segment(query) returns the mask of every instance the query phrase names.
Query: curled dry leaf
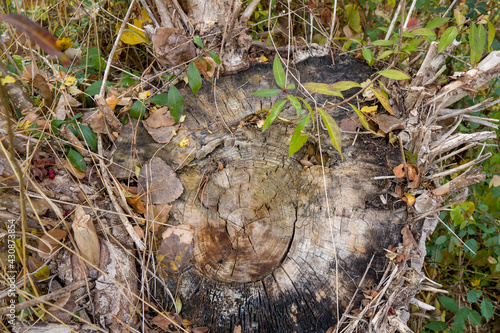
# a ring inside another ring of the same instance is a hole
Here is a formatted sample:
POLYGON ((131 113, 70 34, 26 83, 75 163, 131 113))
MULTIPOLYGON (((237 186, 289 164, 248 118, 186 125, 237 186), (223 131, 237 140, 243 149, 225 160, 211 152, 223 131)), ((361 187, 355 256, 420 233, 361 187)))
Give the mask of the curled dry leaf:
POLYGON ((179 226, 168 228, 162 235, 163 239, 157 252, 158 258, 162 268, 172 273, 179 274, 188 264, 192 257, 192 242, 194 235, 193 229, 188 225, 179 225, 179 226))
POLYGON ((403 195, 402 199, 407 205, 412 206, 415 202, 416 198, 411 194, 407 193, 404 193, 404 197, 403 195))
POLYGON ((116 106, 120 101, 120 99, 113 95, 112 95, 107 98, 106 99, 106 103, 110 106, 111 110, 114 110, 116 106))
POLYGON ((38 252, 41 258, 47 259, 58 250, 61 246, 60 242, 65 238, 67 234, 64 230, 58 229, 51 229, 47 233, 43 235, 39 241, 38 248, 38 252))
POLYGON ((210 57, 203 57, 203 61, 199 59, 195 60, 195 64, 200 73, 204 76, 207 80, 213 77, 214 73, 215 73, 216 65, 215 61, 210 57))
POLYGON ((67 93, 62 93, 62 94, 55 109, 55 119, 60 120, 64 120, 71 109, 71 107, 77 107, 81 105, 82 104, 69 94, 67 93))
POLYGON ((82 206, 78 206, 75 212, 75 215, 72 227, 74 233, 74 237, 78 248, 83 258, 84 258, 94 265, 99 265, 100 255, 100 243, 94 226, 91 219, 90 215, 86 214, 83 209, 82 206))
POLYGON ((152 37, 153 44, 155 53, 160 61, 170 66, 175 66, 189 61, 196 57, 196 50, 194 45, 191 40, 186 37, 178 30, 170 28, 160 27, 155 32, 152 37))
POLYGON ((404 169, 404 164, 399 164, 401 165, 396 166, 393 170, 394 175, 398 178, 404 178, 405 174, 404 169))
POLYGON ((398 118, 394 116, 381 113, 379 113, 372 117, 373 121, 378 124, 379 128, 386 134, 392 131, 397 130, 404 129, 406 125, 406 124, 405 120, 401 119, 398 118))
POLYGON ((44 103, 45 105, 50 107, 52 104, 54 98, 51 87, 49 85, 46 78, 42 75, 39 73, 37 73, 34 78, 33 81, 33 85, 39 90, 42 95, 44 99, 44 103))
POLYGON ((180 125, 181 124, 175 123, 173 118, 168 111, 168 107, 164 107, 157 110, 150 115, 147 119, 142 122, 144 126, 148 132, 156 142, 165 144, 171 141, 180 125))
POLYGON ((108 132, 104 118, 103 114, 99 111, 98 110, 90 119, 90 124, 92 128, 92 130, 96 133, 107 134, 108 132))

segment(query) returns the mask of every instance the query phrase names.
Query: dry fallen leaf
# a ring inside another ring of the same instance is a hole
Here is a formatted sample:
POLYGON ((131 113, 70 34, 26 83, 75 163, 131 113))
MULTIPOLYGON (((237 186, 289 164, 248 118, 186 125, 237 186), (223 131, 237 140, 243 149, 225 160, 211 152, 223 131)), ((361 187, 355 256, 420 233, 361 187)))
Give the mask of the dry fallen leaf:
POLYGON ((179 225, 179 226, 168 228, 162 235, 163 239, 157 252, 158 259, 162 268, 172 273, 179 274, 188 264, 192 257, 192 242, 194 235, 194 230, 188 225, 179 225))
POLYGON ((404 164, 399 164, 401 165, 396 166, 393 170, 394 175, 398 178, 403 178, 405 175, 404 168, 404 164))
POLYGON ((74 237, 78 248, 82 256, 91 263, 97 266, 99 265, 100 255, 100 243, 94 226, 91 219, 90 215, 86 214, 83 209, 81 205, 76 208, 73 224, 72 227, 74 233, 74 237))
POLYGON ((55 119, 60 120, 64 120, 71 109, 71 107, 77 107, 81 105, 82 104, 69 94, 67 93, 62 93, 57 105, 55 109, 55 119))
POLYGON ((41 258, 47 259, 58 250, 61 246, 60 242, 65 238, 67 234, 64 230, 58 229, 51 229, 47 233, 43 235, 39 241, 38 248, 38 252, 41 258))
POLYGON ((165 163, 162 159, 155 157, 150 160, 146 165, 144 165, 140 172, 139 183, 139 194, 145 193, 149 204, 167 204, 177 199, 183 192, 183 187, 181 183, 178 179, 173 169, 165 163))
POLYGON ((170 66, 175 66, 189 61, 196 57, 196 50, 192 41, 183 35, 181 31, 171 28, 159 27, 152 36, 153 47, 158 59, 166 64, 170 66))
POLYGON ((142 122, 144 126, 148 132, 156 142, 165 144, 171 141, 180 125, 175 122, 169 112, 167 107, 164 107, 157 110, 150 115, 147 119, 142 122))
POLYGON ((416 198, 411 194, 407 193, 404 193, 404 197, 403 195, 402 199, 407 205, 412 206, 415 202, 416 198))
POLYGON ((210 57, 203 57, 203 61, 199 59, 195 60, 195 64, 200 73, 204 76, 207 80, 213 77, 214 73, 215 73, 216 65, 215 61, 210 57))

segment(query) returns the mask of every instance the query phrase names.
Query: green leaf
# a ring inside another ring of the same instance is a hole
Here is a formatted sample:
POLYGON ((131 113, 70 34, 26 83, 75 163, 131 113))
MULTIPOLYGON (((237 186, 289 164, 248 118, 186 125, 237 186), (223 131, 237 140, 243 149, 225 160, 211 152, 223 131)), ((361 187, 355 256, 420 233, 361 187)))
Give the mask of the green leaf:
POLYGON ((462 307, 455 316, 453 325, 452 326, 452 332, 458 332, 462 333, 464 331, 465 327, 465 322, 467 319, 470 311, 468 307, 462 307))
POLYGON ((199 35, 194 35, 193 38, 193 42, 201 48, 203 48, 203 42, 199 35))
POLYGON ((320 83, 309 82, 311 83, 304 83, 303 85, 305 89, 312 93, 318 93, 328 95, 339 96, 337 97, 343 98, 343 96, 340 92, 340 89, 334 87, 330 84, 320 83))
POLYGON ((253 95, 261 97, 270 97, 275 96, 282 92, 282 89, 262 89, 250 94, 253 95))
POLYGON ((266 119, 262 127, 263 132, 272 124, 279 114, 287 101, 288 100, 282 100, 278 102, 270 109, 270 114, 266 119))
POLYGON ((89 146, 91 149, 97 152, 97 136, 89 126, 83 125, 78 125, 81 131, 83 137, 85 141, 89 146))
POLYGON ((425 28, 431 30, 435 29, 436 28, 441 27, 449 21, 449 18, 434 17, 434 18, 429 21, 426 25, 425 28))
POLYGON ((362 52, 363 56, 367 62, 369 66, 373 66, 375 62, 375 59, 373 54, 371 50, 363 46, 362 48, 362 52))
POLYGON ((447 328, 447 324, 445 322, 439 321, 431 321, 424 326, 424 328, 432 330, 436 332, 439 331, 441 331, 447 328))
POLYGON ((168 104, 168 95, 165 93, 159 93, 161 94, 156 94, 156 95, 150 98, 150 102, 154 103, 155 104, 163 106, 167 106, 168 104))
POLYGON ((410 79, 410 77, 405 73, 401 71, 392 69, 386 69, 388 70, 383 70, 377 73, 385 77, 396 80, 403 80, 410 79))
POLYGON ((129 112, 130 116, 133 118, 137 119, 141 119, 144 117, 145 113, 145 106, 143 102, 138 100, 133 103, 134 104, 130 107, 129 112))
POLYGON ((288 156, 290 157, 296 152, 302 148, 305 143, 306 143, 308 138, 306 134, 302 133, 302 132, 305 127, 310 121, 310 114, 306 114, 308 115, 302 120, 299 123, 295 129, 293 134, 291 140, 289 148, 289 154, 288 156))
POLYGON ((279 87, 283 89, 285 88, 286 82, 285 73, 278 55, 275 55, 274 61, 273 64, 273 71, 276 82, 279 87))
POLYGON ((297 114, 297 118, 299 118, 301 113, 302 108, 300 103, 297 99, 297 98, 291 95, 286 95, 287 99, 289 100, 291 104, 296 110, 297 114))
POLYGON ((374 134, 376 134, 369 126, 369 125, 364 115, 358 108, 351 104, 349 104, 357 114, 363 127, 374 134))
POLYGON ((449 310, 456 312, 458 312, 459 309, 457 303, 451 298, 447 296, 438 296, 438 298, 442 305, 449 310))
POLYGON ((412 33, 416 36, 437 37, 436 36, 436 34, 432 30, 425 28, 419 28, 412 31, 412 33))
MULTIPOLYGON (((94 82, 88 87, 87 88, 84 93, 90 96, 93 96, 99 94, 102 83, 102 80, 99 80, 94 82)), ((110 82, 106 82, 106 86, 112 86, 112 83, 110 82)))
POLYGON ((436 239, 434 243, 436 244, 434 245, 440 245, 444 243, 445 243, 446 239, 447 241, 447 236, 443 235, 441 236, 440 236, 436 239))
POLYGON ((170 109, 170 112, 175 122, 179 122, 183 112, 184 105, 184 101, 182 96, 178 90, 175 86, 170 86, 168 93, 168 105, 170 109))
POLYGON ((395 52, 393 51, 395 50, 387 50, 383 52, 377 57, 377 60, 382 60, 386 58, 395 52))
POLYGON ((376 40, 372 42, 371 41, 370 45, 375 46, 391 46, 395 44, 395 42, 391 40, 376 40))
POLYGON ((195 62, 191 62, 188 67, 187 75, 188 79, 188 82, 192 90, 193 94, 196 94, 199 90, 201 88, 202 82, 201 76, 198 69, 194 63, 195 62))
POLYGON ((66 121, 64 120, 55 120, 55 119, 51 121, 51 127, 53 131, 57 131, 55 130, 57 129, 66 121))
POLYGON ((329 134, 332 144, 336 150, 340 153, 342 159, 343 161, 343 157, 341 151, 341 133, 339 128, 337 124, 333 118, 330 115, 320 108, 317 108, 317 109, 321 116, 329 134))
POLYGON ((86 168, 86 164, 82 156, 74 149, 73 148, 69 148, 68 152, 67 157, 70 162, 76 169, 80 171, 85 172, 86 168))
POLYGON ((491 46, 495 38, 495 28, 493 24, 488 20, 487 19, 488 27, 488 41, 487 48, 488 52, 491 52, 491 46))
POLYGON ((286 90, 292 90, 296 88, 295 84, 293 83, 291 83, 287 85, 286 90))
POLYGON ((472 309, 469 313, 469 319, 472 324, 477 326, 481 326, 481 316, 477 311, 473 310, 472 309))
POLYGON ((340 91, 345 91, 354 88, 361 88, 361 86, 359 83, 352 81, 338 81, 338 82, 331 84, 331 87, 340 91))
POLYGON ((470 60, 472 65, 475 66, 481 59, 486 41, 486 32, 484 26, 480 24, 476 25, 475 23, 471 23, 471 27, 469 36, 470 48, 470 60))
POLYGON ((481 307, 480 305, 482 315, 487 321, 493 316, 494 312, 493 304, 487 299, 485 297, 481 303, 481 307))
POLYGON ((217 64, 219 65, 221 62, 220 58, 219 57, 216 53, 212 51, 208 51, 208 53, 216 63, 217 64))
POLYGON ((440 53, 444 51, 448 46, 450 46, 455 39, 458 34, 458 30, 454 25, 453 27, 449 27, 445 30, 440 39, 437 52, 440 53))
POLYGON ((471 303, 473 303, 479 300, 482 295, 482 291, 478 290, 471 290, 467 295, 467 301, 471 303))

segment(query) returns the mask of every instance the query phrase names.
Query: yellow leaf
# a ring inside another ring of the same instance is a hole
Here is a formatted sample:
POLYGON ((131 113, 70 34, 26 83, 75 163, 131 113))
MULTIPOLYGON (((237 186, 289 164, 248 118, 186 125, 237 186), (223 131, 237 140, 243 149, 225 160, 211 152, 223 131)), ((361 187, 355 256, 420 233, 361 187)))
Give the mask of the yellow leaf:
POLYGON ((388 98, 378 89, 372 87, 372 88, 369 89, 375 96, 380 102, 384 108, 385 109, 392 115, 395 115, 394 111, 392 107, 389 102, 388 98))
POLYGON ((183 148, 189 146, 190 142, 188 137, 186 137, 186 138, 182 140, 179 144, 180 147, 183 148))
POLYGON ((471 283, 472 287, 478 288, 480 286, 481 282, 481 280, 479 279, 473 279, 471 283))
POLYGON ((150 91, 142 91, 144 92, 140 92, 138 95, 138 98, 142 100, 145 99, 150 96, 150 91))
POLYGON ((0 81, 2 85, 10 83, 13 83, 17 81, 12 77, 13 76, 8 75, 4 78, 1 78, 0 81))
MULTIPOLYGON (((120 39, 123 43, 131 45, 135 45, 140 43, 147 42, 144 31, 139 27, 142 27, 143 20, 134 19, 134 24, 128 24, 122 35, 120 39)), ((121 27, 121 23, 116 24, 116 31, 118 32, 121 27)))
POLYGON ((72 43, 70 39, 66 37, 63 38, 56 41, 56 46, 59 51, 63 52, 67 50, 68 48, 72 47, 72 43))
POLYGON ((378 107, 378 105, 374 105, 376 106, 365 106, 361 108, 361 112, 362 112, 366 114, 375 113, 377 111, 378 107))
POLYGON ((64 80, 64 84, 68 86, 72 86, 76 84, 77 80, 76 77, 70 76, 66 76, 64 80))

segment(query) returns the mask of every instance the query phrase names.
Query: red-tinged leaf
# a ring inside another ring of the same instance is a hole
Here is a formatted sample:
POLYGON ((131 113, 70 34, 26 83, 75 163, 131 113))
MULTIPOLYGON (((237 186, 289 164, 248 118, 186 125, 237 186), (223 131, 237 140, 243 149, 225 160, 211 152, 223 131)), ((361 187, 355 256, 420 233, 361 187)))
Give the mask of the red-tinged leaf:
POLYGON ((317 108, 317 109, 321 116, 329 134, 332 144, 336 150, 340 153, 342 159, 343 161, 343 157, 341 151, 341 134, 340 129, 335 121, 330 115, 320 108, 317 108))
POLYGON ((43 27, 38 23, 30 20, 26 17, 22 15, 16 14, 11 14, 7 15, 0 15, 0 19, 13 25, 18 29, 27 34, 30 39, 34 42, 38 44, 43 51, 50 55, 59 56, 66 66, 70 62, 66 55, 57 49, 56 38, 52 36, 48 30, 43 27))
POLYGON ((392 107, 389 102, 388 98, 378 89, 374 88, 370 88, 370 92, 371 90, 375 96, 386 110, 387 111, 392 115, 395 115, 394 111, 392 107))

